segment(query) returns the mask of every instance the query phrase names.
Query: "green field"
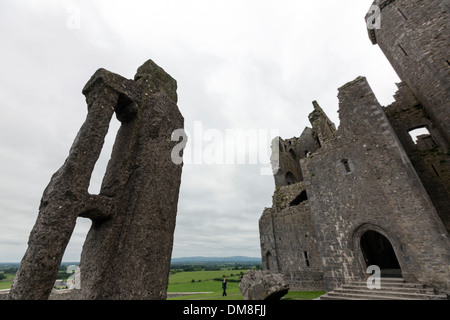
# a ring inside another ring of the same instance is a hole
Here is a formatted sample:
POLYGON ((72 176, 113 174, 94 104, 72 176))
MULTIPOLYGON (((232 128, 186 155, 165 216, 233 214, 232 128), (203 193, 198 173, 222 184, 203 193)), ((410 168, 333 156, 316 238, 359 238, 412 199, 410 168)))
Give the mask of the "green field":
MULTIPOLYGON (((221 280, 213 280, 216 278, 221 278, 225 275, 228 280, 237 280, 241 271, 242 270, 221 270, 219 271, 202 271, 180 272, 170 276, 168 290, 169 293, 183 292, 209 292, 206 293, 168 298, 168 300, 243 300, 243 299, 238 286, 238 282, 227 282, 227 296, 223 297, 222 296, 221 280)), ((324 292, 308 292, 292 291, 282 298, 284 300, 312 300, 326 293, 324 292)))
POLYGON ((10 289, 11 287, 14 276, 13 274, 6 274, 6 279, 2 280, 0 280, 0 290, 5 289, 10 289))
MULTIPOLYGON (((169 280, 168 293, 175 293, 198 292, 202 294, 192 294, 175 297, 169 297, 168 300, 243 300, 242 296, 238 287, 238 279, 242 271, 245 275, 247 271, 237 270, 219 270, 217 271, 188 271, 178 272, 169 276, 169 280), (222 280, 224 276, 227 278, 227 296, 222 297, 222 280)), ((282 300, 311 300, 325 293, 326 292, 307 292, 291 291, 282 300)), ((10 289, 14 274, 7 274, 7 278, 0 281, 0 289, 10 289)))
MULTIPOLYGON (((192 295, 170 298, 168 300, 204 299, 213 300, 217 299, 236 300, 234 299, 243 300, 239 290, 237 281, 242 270, 221 270, 217 271, 197 271, 179 272, 175 274, 171 274, 169 277, 168 293, 185 292, 209 292, 206 294, 192 295), (224 275, 228 281, 227 284, 227 296, 222 298, 222 282, 224 275)), ((246 271, 243 272, 245 275, 246 271)))

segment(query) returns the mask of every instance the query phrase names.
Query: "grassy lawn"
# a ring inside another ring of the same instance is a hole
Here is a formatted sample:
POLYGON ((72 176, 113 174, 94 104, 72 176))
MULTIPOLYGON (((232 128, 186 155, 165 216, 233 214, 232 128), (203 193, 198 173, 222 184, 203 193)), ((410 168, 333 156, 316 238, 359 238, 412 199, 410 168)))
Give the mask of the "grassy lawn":
POLYGON ((3 280, 0 280, 0 290, 5 289, 10 289, 11 287, 14 276, 13 274, 6 274, 6 276, 7 278, 3 280))
MULTIPOLYGON (((206 293, 168 298, 168 300, 243 300, 238 286, 238 282, 227 282, 227 296, 222 297, 222 284, 223 274, 229 280, 237 280, 241 271, 239 270, 222 270, 218 271, 198 271, 180 272, 169 276, 168 293, 185 292, 208 292, 206 293), (221 280, 214 280, 212 279, 220 279, 221 280)), ((281 299, 284 300, 313 300, 326 292, 309 292, 291 291, 281 299)), ((0 289, 10 289, 14 275, 7 273, 7 279, 0 281, 0 289)))
MULTIPOLYGON (((220 271, 204 271, 182 272, 171 275, 170 274, 168 291, 169 293, 182 292, 208 292, 208 293, 168 298, 168 300, 243 300, 243 299, 238 286, 238 282, 227 282, 227 296, 222 297, 221 281, 211 280, 215 278, 221 278, 225 274, 227 279, 238 279, 239 273, 241 271, 231 270, 228 271, 222 270, 220 271), (195 282, 191 282, 193 278, 195 282)), ((311 292, 291 291, 281 299, 284 300, 312 300, 326 293, 324 292, 311 292)))
POLYGON ((326 293, 325 291, 291 291, 283 297, 282 300, 312 300, 326 293))
POLYGON ((197 271, 181 272, 169 275, 169 281, 168 292, 209 292, 205 294, 192 295, 170 298, 168 300, 204 299, 211 300, 229 300, 242 299, 238 286, 238 282, 227 282, 227 296, 222 298, 222 284, 223 276, 225 276, 227 280, 237 280, 241 271, 239 270, 220 270, 218 271, 197 271), (219 280, 213 280, 215 279, 221 279, 219 280))

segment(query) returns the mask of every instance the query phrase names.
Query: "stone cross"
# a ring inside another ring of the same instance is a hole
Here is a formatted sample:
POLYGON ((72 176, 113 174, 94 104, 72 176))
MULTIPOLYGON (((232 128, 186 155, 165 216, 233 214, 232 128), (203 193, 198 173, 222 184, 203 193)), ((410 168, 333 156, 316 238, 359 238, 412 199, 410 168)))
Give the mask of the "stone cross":
POLYGON ((93 222, 83 247, 80 266, 81 278, 80 289, 72 296, 77 299, 165 299, 167 288, 182 168, 171 160, 171 152, 176 143, 171 138, 173 131, 184 128, 184 120, 177 106, 176 81, 150 59, 139 68, 133 81, 100 68, 90 79, 83 90, 88 106, 88 114, 70 150, 69 155, 64 164, 53 176, 42 197, 38 217, 29 238, 28 247, 12 285, 8 299, 47 299, 54 285, 65 249, 70 239, 78 217, 90 218, 93 222), (90 195, 88 191, 91 175, 102 148, 114 112, 121 123, 99 195, 90 195))

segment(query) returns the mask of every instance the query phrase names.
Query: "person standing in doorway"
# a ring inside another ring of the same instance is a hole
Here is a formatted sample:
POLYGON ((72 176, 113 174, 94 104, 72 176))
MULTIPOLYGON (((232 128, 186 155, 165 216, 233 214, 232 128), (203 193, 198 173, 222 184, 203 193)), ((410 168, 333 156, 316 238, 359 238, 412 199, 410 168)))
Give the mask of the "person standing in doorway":
POLYGON ((223 295, 221 296, 227 296, 226 291, 226 286, 227 282, 226 278, 224 278, 222 283, 223 295))

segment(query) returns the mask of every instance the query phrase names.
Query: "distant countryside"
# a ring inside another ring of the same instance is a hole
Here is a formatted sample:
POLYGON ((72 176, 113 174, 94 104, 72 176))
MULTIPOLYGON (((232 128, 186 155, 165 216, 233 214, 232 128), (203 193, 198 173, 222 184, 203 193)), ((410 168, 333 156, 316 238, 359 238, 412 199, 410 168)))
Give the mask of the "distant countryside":
MULTIPOLYGON (((243 300, 242 296, 238 287, 240 279, 250 270, 261 270, 261 262, 260 258, 242 257, 214 258, 195 257, 188 258, 177 258, 172 260, 169 278, 168 295, 168 300, 243 300), (222 297, 222 282, 225 277, 227 281, 226 297, 222 297)), ((19 263, 0 263, 0 290, 10 288, 15 274, 19 268, 19 263)), ((305 292, 291 291, 282 300, 308 300, 316 298, 326 292, 305 292)), ((57 289, 66 289, 65 282, 71 274, 67 273, 67 266, 79 264, 75 262, 64 262, 59 269, 58 278, 59 280, 57 289)))

